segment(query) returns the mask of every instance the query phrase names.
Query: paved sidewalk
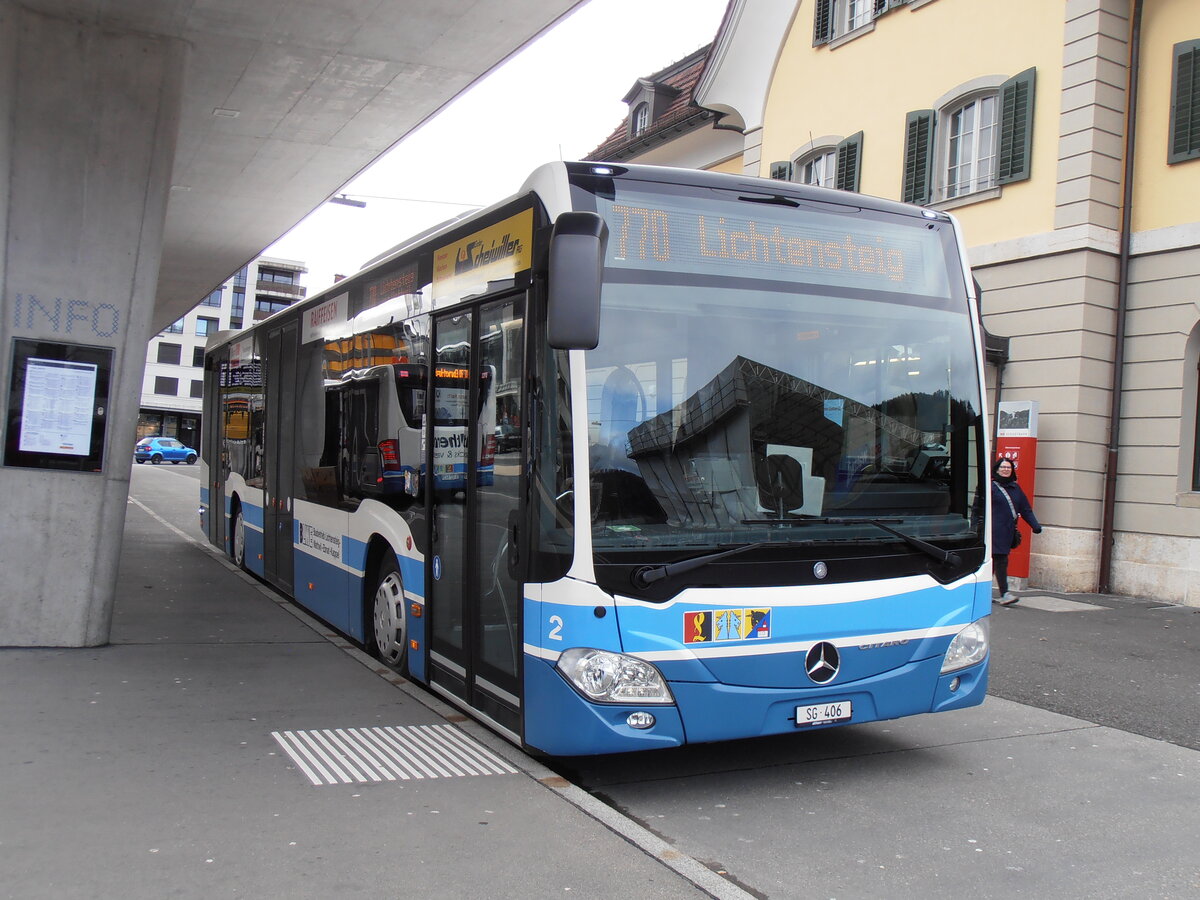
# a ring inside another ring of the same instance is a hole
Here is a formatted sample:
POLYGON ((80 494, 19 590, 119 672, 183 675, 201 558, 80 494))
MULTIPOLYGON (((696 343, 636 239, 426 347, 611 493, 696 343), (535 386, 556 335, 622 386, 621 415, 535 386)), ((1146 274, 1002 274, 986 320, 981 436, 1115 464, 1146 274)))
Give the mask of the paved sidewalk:
POLYGON ((741 891, 422 692, 382 669, 134 499, 129 506, 111 644, 98 649, 0 649, 0 898, 331 897, 745 897, 741 891))

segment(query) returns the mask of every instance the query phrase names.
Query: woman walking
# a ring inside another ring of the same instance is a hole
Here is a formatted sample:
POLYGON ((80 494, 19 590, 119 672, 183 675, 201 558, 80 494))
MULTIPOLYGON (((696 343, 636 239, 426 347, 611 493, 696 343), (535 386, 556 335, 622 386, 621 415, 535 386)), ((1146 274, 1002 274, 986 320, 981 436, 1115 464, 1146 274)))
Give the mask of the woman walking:
POLYGON ((1008 590, 1008 561, 1010 552, 1020 542, 1020 534, 1017 530, 1017 519, 1018 515, 1031 526, 1033 533, 1040 533, 1042 529, 1025 494, 1018 483, 1015 463, 1008 459, 998 459, 993 467, 992 492, 992 551, 994 571, 1000 593, 999 604, 1009 606, 1018 602, 1019 598, 1008 590))

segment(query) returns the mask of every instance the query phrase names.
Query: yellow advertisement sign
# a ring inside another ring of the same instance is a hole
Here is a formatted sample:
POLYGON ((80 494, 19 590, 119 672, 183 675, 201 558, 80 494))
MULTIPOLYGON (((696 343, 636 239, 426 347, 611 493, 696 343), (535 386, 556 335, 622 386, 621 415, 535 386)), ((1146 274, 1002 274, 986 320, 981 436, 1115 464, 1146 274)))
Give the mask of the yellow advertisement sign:
POLYGON ((489 281, 511 277, 531 266, 531 249, 533 222, 533 210, 526 210, 487 228, 474 233, 462 240, 438 249, 434 258, 433 295, 435 300, 457 298, 482 291, 489 281))

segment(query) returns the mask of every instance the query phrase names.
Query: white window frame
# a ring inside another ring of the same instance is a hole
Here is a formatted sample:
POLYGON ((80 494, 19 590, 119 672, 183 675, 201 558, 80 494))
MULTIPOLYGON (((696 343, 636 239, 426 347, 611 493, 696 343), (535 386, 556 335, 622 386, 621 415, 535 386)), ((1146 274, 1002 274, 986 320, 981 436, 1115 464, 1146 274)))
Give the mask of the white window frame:
POLYGON ((807 184, 820 187, 833 188, 836 182, 837 168, 837 153, 836 144, 822 147, 797 158, 793 164, 793 180, 798 183, 807 184), (819 171, 819 176, 817 180, 810 180, 805 178, 805 170, 811 167, 819 171))
POLYGON ((633 136, 638 136, 642 134, 649 128, 650 122, 650 105, 648 101, 642 101, 633 110, 631 123, 633 136))
POLYGON ((835 36, 849 33, 870 24, 874 18, 874 0, 835 0, 835 15, 837 24, 835 28, 835 36))
POLYGON ((991 75, 975 79, 959 86, 938 100, 935 106, 937 113, 935 140, 936 144, 933 161, 934 177, 931 204, 943 209, 1000 196, 1001 188, 997 183, 1000 126, 1001 122, 1000 89, 1007 79, 1004 75, 991 75), (955 116, 969 107, 974 107, 976 115, 985 102, 990 104, 992 120, 986 132, 977 115, 971 129, 970 172, 969 180, 951 184, 950 177, 952 142, 956 136, 951 132, 955 116), (979 166, 980 161, 990 163, 990 174, 980 177, 979 166), (981 139, 987 143, 981 154, 979 143, 981 139))
POLYGON ((804 168, 818 158, 827 159, 827 172, 823 173, 822 182, 817 186, 833 188, 836 181, 836 155, 838 145, 844 140, 844 136, 831 134, 818 137, 799 147, 790 156, 792 164, 792 181, 798 183, 813 184, 803 180, 804 168))
POLYGON ((938 168, 938 189, 936 200, 952 200, 996 187, 999 125, 998 117, 999 105, 999 93, 985 93, 974 96, 940 114, 941 137, 939 151, 941 162, 938 168))
POLYGON ((828 46, 831 50, 848 42, 873 31, 875 26, 874 0, 833 0, 831 12, 831 31, 828 46))

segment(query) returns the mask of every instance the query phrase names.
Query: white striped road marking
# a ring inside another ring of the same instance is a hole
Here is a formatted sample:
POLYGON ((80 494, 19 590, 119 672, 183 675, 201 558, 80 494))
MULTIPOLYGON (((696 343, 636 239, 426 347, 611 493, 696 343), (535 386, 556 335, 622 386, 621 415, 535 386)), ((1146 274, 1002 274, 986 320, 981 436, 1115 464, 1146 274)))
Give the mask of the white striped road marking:
POLYGON ((516 774, 519 770, 451 724, 400 727, 344 728, 303 731, 272 732, 272 736, 313 785, 362 783, 446 777, 505 774, 516 774))

